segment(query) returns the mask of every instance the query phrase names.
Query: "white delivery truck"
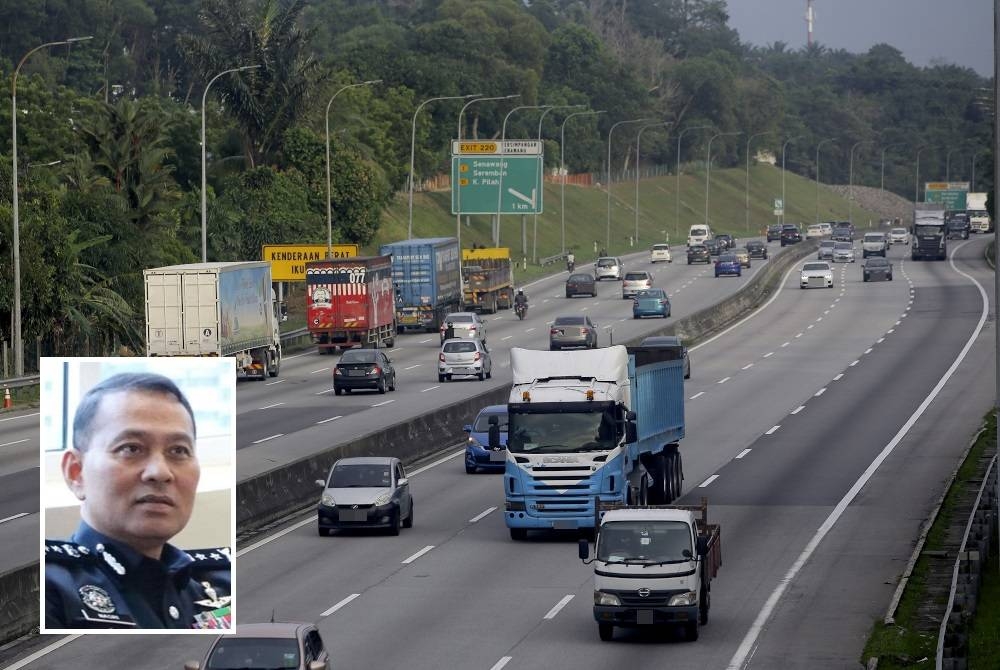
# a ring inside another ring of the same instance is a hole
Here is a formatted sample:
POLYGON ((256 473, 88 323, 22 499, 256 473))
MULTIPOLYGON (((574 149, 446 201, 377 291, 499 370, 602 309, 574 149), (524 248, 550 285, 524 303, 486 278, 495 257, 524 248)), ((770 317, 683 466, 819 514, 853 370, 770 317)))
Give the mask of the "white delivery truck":
POLYGON ((975 192, 977 193, 968 193, 966 199, 966 212, 969 218, 971 232, 980 233, 987 233, 993 230, 991 218, 986 206, 987 200, 987 193, 975 192))
POLYGON ((278 323, 285 318, 283 309, 279 309, 272 286, 270 264, 263 261, 184 264, 144 270, 147 356, 230 356, 235 358, 237 377, 265 379, 278 376, 281 359, 281 343, 278 323))

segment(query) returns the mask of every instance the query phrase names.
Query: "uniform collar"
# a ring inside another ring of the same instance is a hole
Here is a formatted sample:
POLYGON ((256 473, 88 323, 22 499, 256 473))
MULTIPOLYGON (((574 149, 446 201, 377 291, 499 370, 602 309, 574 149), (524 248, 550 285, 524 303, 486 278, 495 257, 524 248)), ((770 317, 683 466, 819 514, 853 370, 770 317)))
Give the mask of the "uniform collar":
POLYGON ((89 526, 86 522, 81 521, 71 541, 87 547, 96 555, 104 555, 104 559, 115 573, 122 575, 130 573, 136 574, 141 571, 156 567, 165 572, 173 575, 186 568, 194 561, 190 555, 168 543, 164 545, 159 561, 149 558, 126 544, 111 538, 89 526))

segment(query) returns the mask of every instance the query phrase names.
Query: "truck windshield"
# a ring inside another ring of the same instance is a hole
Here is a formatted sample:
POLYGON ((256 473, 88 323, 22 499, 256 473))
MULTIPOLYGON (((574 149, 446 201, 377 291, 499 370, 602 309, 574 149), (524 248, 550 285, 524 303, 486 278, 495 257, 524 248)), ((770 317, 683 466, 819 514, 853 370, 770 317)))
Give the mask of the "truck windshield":
POLYGON ((915 235, 937 235, 941 234, 943 226, 942 224, 919 224, 915 226, 915 235))
POLYGON ((687 523, 680 521, 652 520, 609 521, 601 525, 597 547, 597 560, 608 563, 657 564, 689 561, 691 556, 685 557, 683 551, 692 552, 691 533, 687 523))
POLYGON ((509 420, 508 450, 513 453, 567 453, 610 450, 616 447, 620 435, 612 408, 608 407, 603 408, 597 407, 594 412, 510 413, 509 420))

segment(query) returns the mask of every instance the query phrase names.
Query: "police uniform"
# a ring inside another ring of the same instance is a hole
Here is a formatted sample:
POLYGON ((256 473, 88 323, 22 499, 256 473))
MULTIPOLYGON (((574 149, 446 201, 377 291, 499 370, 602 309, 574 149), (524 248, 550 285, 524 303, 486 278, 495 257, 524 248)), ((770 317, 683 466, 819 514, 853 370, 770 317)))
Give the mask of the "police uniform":
POLYGON ((101 534, 82 521, 69 541, 49 540, 45 541, 46 628, 79 629, 97 628, 123 630, 153 628, 168 629, 231 628, 231 569, 229 548, 184 551, 165 543, 160 561, 154 560, 126 545, 101 534))

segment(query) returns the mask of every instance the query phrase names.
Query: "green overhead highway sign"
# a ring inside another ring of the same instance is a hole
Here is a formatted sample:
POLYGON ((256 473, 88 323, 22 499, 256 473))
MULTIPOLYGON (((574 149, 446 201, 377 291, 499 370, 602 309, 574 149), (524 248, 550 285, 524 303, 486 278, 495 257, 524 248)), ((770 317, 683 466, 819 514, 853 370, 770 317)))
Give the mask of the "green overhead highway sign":
POLYGON ((966 209, 966 196, 969 190, 969 182, 925 182, 925 202, 932 203, 944 203, 946 210, 958 210, 962 211, 966 209))
POLYGON ((498 209, 498 189, 503 189, 503 195, 499 202, 501 214, 543 214, 543 190, 542 186, 543 160, 542 155, 510 155, 484 154, 480 155, 457 155, 452 157, 451 181, 452 185, 452 214, 496 214, 498 209))

